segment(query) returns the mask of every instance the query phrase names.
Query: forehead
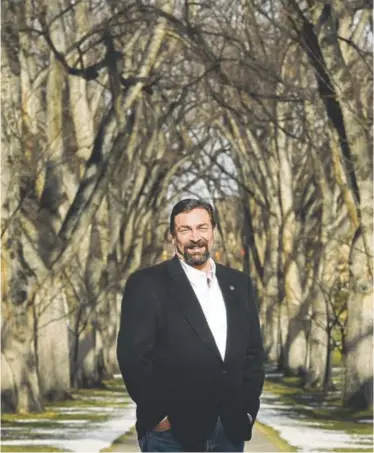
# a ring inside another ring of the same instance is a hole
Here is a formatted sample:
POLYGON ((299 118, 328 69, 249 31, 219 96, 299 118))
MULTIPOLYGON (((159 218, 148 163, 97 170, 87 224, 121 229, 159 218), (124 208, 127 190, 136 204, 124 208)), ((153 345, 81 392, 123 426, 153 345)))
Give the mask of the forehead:
POLYGON ((175 217, 175 223, 177 226, 182 225, 196 225, 206 223, 211 223, 209 213, 205 209, 201 208, 197 208, 187 212, 183 212, 179 214, 175 217))

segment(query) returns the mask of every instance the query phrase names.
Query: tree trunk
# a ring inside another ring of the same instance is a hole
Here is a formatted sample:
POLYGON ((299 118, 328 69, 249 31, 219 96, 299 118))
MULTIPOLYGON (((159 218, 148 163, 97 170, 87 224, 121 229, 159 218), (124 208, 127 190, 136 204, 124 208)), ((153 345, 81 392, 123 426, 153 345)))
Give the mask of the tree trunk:
POLYGON ((368 256, 362 251, 366 248, 362 237, 359 233, 352 245, 350 261, 351 265, 351 292, 349 297, 347 306, 348 310, 346 340, 344 347, 345 351, 345 370, 344 401, 344 405, 358 409, 364 409, 372 406, 373 402, 373 292, 371 271, 368 267, 368 256))
POLYGON ((41 290, 39 290, 35 298, 34 316, 35 338, 35 345, 40 382, 41 392, 46 399, 54 401, 59 400, 64 400, 69 395, 70 384, 69 346, 67 325, 68 319, 68 314, 66 311, 67 304, 63 286, 58 279, 48 278, 41 290))
POLYGON ((90 388, 99 387, 102 385, 103 375, 103 352, 101 335, 97 328, 96 323, 93 322, 88 324, 80 334, 78 342, 76 362, 75 379, 74 385, 78 388, 90 388))
POLYGON ((33 342, 33 318, 31 305, 28 296, 26 279, 22 279, 22 271, 17 264, 19 257, 15 256, 14 252, 11 252, 14 267, 8 266, 9 274, 9 297, 3 301, 2 352, 7 366, 8 382, 9 384, 9 370, 12 376, 12 385, 8 385, 6 389, 6 398, 9 403, 7 409, 11 409, 15 408, 17 412, 24 413, 31 411, 38 411, 43 409, 42 396, 40 391, 35 352, 33 342))
MULTIPOLYGON (((277 144, 279 168, 279 181, 282 218, 283 222, 281 243, 282 251, 282 262, 284 273, 284 292, 287 305, 287 313, 289 322, 288 327, 287 339, 284 352, 284 364, 286 372, 292 374, 298 374, 305 371, 307 355, 307 341, 306 334, 308 311, 308 307, 304 300, 300 270, 297 262, 296 255, 297 230, 296 225, 297 221, 294 210, 293 177, 292 171, 291 148, 284 131, 280 128, 277 131, 277 144)), ((278 108, 278 115, 282 118, 287 116, 287 112, 283 106, 278 108)), ((285 123, 280 120, 280 126, 285 127, 285 123)))
POLYGON ((12 369, 5 355, 2 352, 1 357, 1 408, 2 412, 15 412, 17 408, 17 388, 12 369))
POLYGON ((264 266, 264 282, 265 288, 262 302, 263 306, 262 310, 263 314, 262 327, 262 331, 266 355, 268 360, 272 362, 277 363, 279 359, 280 352, 279 337, 280 334, 279 329, 280 307, 279 294, 278 267, 279 233, 278 235, 276 220, 271 219, 269 227, 267 231, 268 241, 267 247, 269 248, 267 260, 264 266))
POLYGON ((326 370, 328 363, 328 355, 330 352, 330 341, 331 343, 329 325, 329 305, 330 301, 327 300, 328 295, 324 293, 316 288, 312 296, 312 309, 311 326, 309 342, 309 363, 307 375, 305 381, 305 385, 308 387, 322 388, 325 380, 326 370))
MULTIPOLYGON (((4 286, 6 290, 2 295, 2 352, 5 365, 6 385, 2 390, 6 399, 6 409, 15 409, 20 412, 27 412, 31 410, 41 410, 43 406, 38 379, 33 346, 32 297, 31 288, 35 282, 32 273, 25 263, 25 258, 21 232, 18 222, 12 219, 18 209, 22 193, 29 178, 27 165, 23 153, 21 137, 22 126, 21 109, 20 63, 12 42, 8 40, 10 34, 6 33, 2 49, 3 62, 2 71, 2 96, 3 108, 7 110, 6 122, 2 123, 3 143, 2 153, 4 158, 1 168, 2 200, 2 245, 1 256, 4 286)), ((4 20, 14 21, 16 17, 11 17, 11 13, 8 9, 5 13, 4 20)), ((8 33, 15 24, 8 23, 8 33)))

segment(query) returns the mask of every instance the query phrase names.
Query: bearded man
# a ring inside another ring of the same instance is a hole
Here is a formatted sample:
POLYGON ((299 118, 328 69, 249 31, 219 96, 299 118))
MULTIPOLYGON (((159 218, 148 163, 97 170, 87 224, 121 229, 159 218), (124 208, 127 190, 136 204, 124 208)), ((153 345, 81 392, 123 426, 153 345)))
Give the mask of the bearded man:
POLYGON ((137 405, 137 419, 136 426, 140 448, 142 452, 195 451, 238 452, 244 451, 244 442, 251 439, 252 428, 258 412, 264 379, 264 355, 254 291, 250 276, 217 263, 210 256, 216 231, 214 208, 203 200, 185 199, 175 204, 170 217, 170 230, 175 248, 175 258, 157 265, 137 271, 129 277, 124 292, 117 348, 117 356, 123 379, 130 396, 137 405))

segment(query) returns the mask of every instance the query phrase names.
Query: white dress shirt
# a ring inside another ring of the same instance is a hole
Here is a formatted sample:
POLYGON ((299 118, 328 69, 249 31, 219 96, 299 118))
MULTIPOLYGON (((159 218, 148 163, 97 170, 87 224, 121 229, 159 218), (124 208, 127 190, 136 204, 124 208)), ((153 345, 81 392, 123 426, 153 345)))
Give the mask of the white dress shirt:
POLYGON ((210 258, 210 264, 211 268, 210 272, 199 270, 191 266, 180 260, 182 266, 199 302, 222 358, 224 361, 226 349, 227 329, 227 318, 225 302, 215 274, 216 268, 214 261, 210 258))

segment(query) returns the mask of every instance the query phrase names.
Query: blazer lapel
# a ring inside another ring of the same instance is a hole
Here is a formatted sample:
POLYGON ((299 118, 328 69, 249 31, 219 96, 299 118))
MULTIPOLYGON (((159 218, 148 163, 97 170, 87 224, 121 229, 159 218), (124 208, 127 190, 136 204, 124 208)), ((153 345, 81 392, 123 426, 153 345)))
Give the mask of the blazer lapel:
POLYGON ((185 317, 192 327, 212 353, 214 353, 222 362, 222 359, 199 302, 191 285, 177 257, 175 257, 168 262, 168 269, 171 280, 170 290, 172 294, 173 299, 177 301, 185 317))
POLYGON ((227 330, 226 349, 224 362, 226 363, 230 362, 231 358, 235 356, 236 351, 240 350, 242 340, 241 331, 241 327, 243 324, 243 317, 238 302, 238 294, 235 285, 228 276, 224 267, 216 263, 216 275, 222 292, 226 307, 227 319, 227 330))

